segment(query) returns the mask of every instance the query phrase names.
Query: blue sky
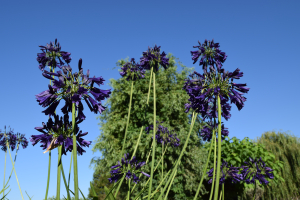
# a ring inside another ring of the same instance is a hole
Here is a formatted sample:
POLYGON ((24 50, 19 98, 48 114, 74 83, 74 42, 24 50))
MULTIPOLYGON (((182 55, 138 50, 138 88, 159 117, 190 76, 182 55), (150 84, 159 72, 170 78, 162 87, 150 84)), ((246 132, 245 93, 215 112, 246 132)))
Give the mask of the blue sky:
MULTIPOLYGON (((102 77, 106 80, 101 89, 109 89, 109 78, 119 79, 118 69, 113 69, 120 58, 133 57, 138 60, 143 52, 156 44, 164 51, 178 57, 183 64, 189 67, 195 67, 196 71, 202 71, 198 64, 193 65, 190 52, 199 39, 201 43, 206 39, 220 43, 220 49, 229 55, 223 67, 230 72, 238 68, 245 74, 237 83, 246 83, 250 89, 244 108, 239 112, 234 105, 231 112, 232 118, 224 123, 229 129, 231 137, 254 139, 266 131, 276 130, 289 131, 295 135, 300 136, 298 125, 300 108, 298 104, 300 95, 298 91, 300 68, 299 62, 300 28, 299 0, 284 1, 257 0, 251 1, 172 1, 168 0, 136 1, 39 1, 33 0, 29 1, 0 1, 0 37, 1 43, 0 56, 1 76, 0 81, 2 96, 0 100, 0 130, 9 125, 17 132, 23 133, 28 137, 38 133, 34 128, 47 121, 48 117, 41 113, 44 109, 35 101, 35 95, 47 89, 49 81, 42 76, 36 60, 37 54, 41 52, 38 46, 43 45, 58 38, 63 50, 71 53, 72 60, 71 65, 76 72, 79 58, 83 59, 84 72, 90 68, 91 76, 102 77)), ((24 197, 27 200, 26 190, 30 196, 34 195, 33 200, 40 200, 44 198, 46 185, 48 157, 38 145, 34 146, 30 144, 27 149, 19 151, 16 166, 17 173, 24 197)), ((92 158, 101 156, 99 152, 93 154, 90 147, 84 155, 78 157, 79 169, 79 186, 87 196, 89 183, 92 179, 93 169, 88 167, 92 158)), ((100 133, 97 116, 85 108, 87 119, 80 125, 81 131, 90 133, 84 139, 94 141, 100 133)), ((57 150, 53 150, 52 156, 51 174, 49 196, 55 195, 56 183, 57 150)), ((7 197, 12 200, 22 199, 14 175, 10 182, 11 193, 7 197)), ((64 170, 69 171, 70 154, 63 157, 64 170)), ((3 175, 4 165, 2 160, 0 167, 0 173, 3 175)), ((11 165, 8 157, 7 172, 11 170, 11 165)), ((66 194, 62 183, 62 195, 66 194)), ((0 158, 4 161, 4 155, 2 151, 0 158)), ((0 183, 4 176, 0 175, 0 183)))

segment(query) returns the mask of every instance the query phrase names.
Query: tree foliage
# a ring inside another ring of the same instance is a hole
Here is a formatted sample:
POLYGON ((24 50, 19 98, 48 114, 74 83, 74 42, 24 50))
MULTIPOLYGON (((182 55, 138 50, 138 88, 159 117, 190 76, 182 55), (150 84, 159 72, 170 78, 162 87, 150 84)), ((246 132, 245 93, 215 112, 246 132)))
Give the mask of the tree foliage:
POLYGON ((264 189, 264 199, 289 199, 294 198, 300 196, 300 157, 299 159, 300 151, 300 139, 294 135, 284 132, 280 132, 270 131, 262 134, 261 138, 257 138, 256 142, 264 145, 266 149, 274 154, 276 158, 276 160, 280 160, 284 163, 284 167, 279 171, 279 175, 282 176, 285 182, 281 182, 277 185, 271 185, 264 189))
MULTIPOLYGON (((169 130, 175 130, 180 140, 181 145, 177 148, 167 146, 167 150, 164 158, 164 164, 163 173, 166 174, 172 167, 179 156, 190 127, 191 113, 185 113, 185 108, 184 104, 188 102, 188 96, 182 88, 186 78, 191 70, 178 61, 179 64, 183 69, 178 73, 176 59, 172 54, 168 54, 170 66, 167 70, 160 69, 156 76, 156 118, 159 122, 164 121, 163 126, 168 127, 169 130)), ((116 80, 110 78, 110 85, 113 89, 111 96, 106 103, 107 109, 98 117, 101 132, 97 139, 93 148, 94 152, 100 151, 103 156, 94 158, 91 162, 94 166, 96 176, 105 178, 110 176, 110 167, 116 164, 120 157, 125 130, 130 96, 130 82, 123 78, 116 80)), ((185 152, 172 187, 168 196, 171 199, 188 199, 194 196, 201 178, 207 155, 206 151, 202 147, 202 142, 199 136, 199 132, 202 122, 200 118, 196 122, 189 141, 189 144, 185 152)), ((146 107, 147 96, 149 84, 150 72, 145 73, 145 79, 138 80, 134 82, 134 86, 132 102, 132 107, 126 142, 125 152, 132 155, 142 126, 148 126, 153 124, 153 87, 151 83, 151 91, 149 103, 149 107, 146 107)), ((152 134, 147 135, 144 130, 136 154, 138 161, 146 161, 147 157, 150 152, 152 141, 152 134)), ((153 187, 156 188, 161 181, 162 173, 162 168, 160 164, 154 174, 153 187)), ((135 190, 134 197, 142 188, 148 177, 142 176, 135 190)), ((159 143, 156 149, 155 167, 162 155, 162 147, 159 143)), ((143 167, 143 171, 150 174, 151 158, 150 154, 148 163, 143 167)), ((121 199, 127 193, 127 185, 123 183, 121 190, 121 199)), ((93 183, 98 193, 103 194, 104 190, 96 184, 96 178, 93 183)), ((203 186, 199 196, 208 193, 203 186)), ((122 59, 117 62, 117 66, 124 64, 125 60, 122 59)))

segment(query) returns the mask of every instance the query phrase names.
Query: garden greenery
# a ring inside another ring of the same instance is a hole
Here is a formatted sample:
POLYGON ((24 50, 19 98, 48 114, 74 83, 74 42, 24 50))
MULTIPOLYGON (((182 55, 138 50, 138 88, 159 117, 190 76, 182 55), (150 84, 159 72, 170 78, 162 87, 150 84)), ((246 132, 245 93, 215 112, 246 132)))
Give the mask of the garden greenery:
MULTIPOLYGON (((67 194, 66 200, 79 200, 80 193, 86 199, 79 187, 77 163, 77 157, 85 152, 84 147, 88 147, 92 143, 83 139, 87 132, 82 132, 79 126, 86 118, 83 112, 85 103, 91 112, 103 114, 100 116, 102 133, 98 139, 93 151, 100 150, 104 157, 100 159, 95 159, 91 162, 96 164, 96 170, 103 172, 106 176, 110 173, 109 181, 111 185, 103 185, 105 199, 113 200, 119 198, 128 200, 135 199, 162 200, 171 199, 191 199, 195 200, 208 197, 215 200, 220 199, 229 199, 232 192, 228 187, 238 187, 253 188, 253 195, 252 200, 256 198, 257 188, 274 187, 284 180, 280 173, 283 166, 283 161, 276 160, 274 155, 266 150, 264 146, 258 143, 254 144, 246 138, 240 142, 235 138, 231 140, 228 136, 229 132, 222 121, 230 119, 231 104, 235 104, 239 111, 245 106, 246 99, 245 94, 250 90, 245 83, 236 83, 244 75, 239 68, 231 72, 224 70, 223 65, 227 58, 226 53, 220 50, 220 44, 206 40, 198 46, 194 46, 197 50, 191 52, 193 63, 199 62, 203 72, 198 69, 192 72, 185 67, 179 74, 175 65, 175 56, 167 55, 156 45, 144 52, 138 63, 135 59, 119 61, 121 80, 111 80, 111 85, 115 90, 103 90, 97 87, 103 85, 105 80, 101 77, 90 77, 89 69, 84 75, 81 58, 78 62, 78 72, 74 72, 70 65, 71 59, 69 52, 61 51, 61 45, 56 41, 41 47, 42 53, 38 53, 37 58, 42 75, 50 80, 49 89, 36 95, 37 103, 46 109, 41 113, 50 116, 47 123, 42 122, 43 127, 35 127, 41 134, 31 136, 30 140, 33 145, 40 143, 45 152, 49 154, 48 175, 45 199, 49 199, 48 195, 51 157, 51 150, 58 149, 58 155, 56 200, 60 200, 61 174, 67 194), (71 159, 68 179, 67 180, 61 160, 71 151, 71 159), (63 116, 58 116, 55 111, 61 101, 65 102, 62 110, 63 116), (69 188, 72 165, 73 166, 74 190, 69 188), (107 106, 102 105, 102 101, 108 99, 107 106), (202 140, 208 141, 203 147, 202 140), (60 69, 55 73, 56 68, 60 69)), ((16 141, 13 135, 6 136, 6 132, 0 138, 3 149, 15 148, 16 141)), ((95 183, 91 183, 89 198, 95 200, 99 197, 94 188, 95 183)), ((27 145, 24 135, 16 135, 23 147, 27 145)), ((7 188, 4 178, 3 195, 7 188)))

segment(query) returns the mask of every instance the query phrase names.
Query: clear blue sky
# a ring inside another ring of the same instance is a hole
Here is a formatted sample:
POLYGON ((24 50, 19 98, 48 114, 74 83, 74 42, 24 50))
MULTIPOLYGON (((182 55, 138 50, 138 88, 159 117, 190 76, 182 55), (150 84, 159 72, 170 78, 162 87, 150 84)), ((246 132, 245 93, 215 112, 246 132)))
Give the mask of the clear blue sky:
MULTIPOLYGON (((193 65, 190 52, 199 39, 201 43, 206 39, 220 43, 220 49, 229 55, 223 67, 231 72, 239 67, 245 76, 238 83, 247 83, 250 89, 244 108, 239 112, 234 105, 231 112, 232 118, 224 123, 229 129, 231 137, 235 136, 240 139, 247 137, 254 139, 266 131, 275 130, 291 131, 295 136, 300 136, 298 125, 299 119, 299 79, 300 11, 300 2, 295 0, 285 1, 258 0, 250 1, 173 1, 169 0, 135 1, 36 1, 0 1, 0 38, 1 42, 0 57, 1 75, 0 82, 2 95, 0 99, 0 130, 9 125, 16 131, 29 136, 40 133, 33 129, 49 119, 42 113, 43 109, 35 100, 35 95, 47 89, 49 81, 42 76, 36 60, 37 54, 41 52, 38 46, 43 45, 58 38, 63 50, 71 53, 72 60, 71 65, 76 72, 79 58, 83 59, 84 73, 89 68, 92 76, 102 76, 106 81, 101 89, 109 89, 108 83, 110 78, 118 79, 120 76, 117 69, 113 69, 118 59, 129 57, 139 59, 142 53, 150 46, 159 45, 163 51, 179 57, 181 62, 188 67, 196 67, 196 71, 201 71, 198 64, 193 65)), ((26 190, 30 196, 34 195, 33 200, 40 200, 44 198, 46 185, 48 157, 38 145, 34 147, 30 144, 27 149, 19 151, 16 166, 17 173, 25 199, 28 199, 25 193, 26 190)), ((90 147, 84 155, 79 157, 79 185, 86 196, 88 192, 89 183, 92 179, 93 169, 89 168, 91 158, 100 156, 99 152, 93 154, 90 147)), ((97 116, 86 108, 85 113, 87 119, 80 125, 82 132, 90 132, 85 138, 93 142, 100 133, 97 116)), ((55 195, 56 183, 57 150, 53 150, 52 163, 49 197, 55 195)), ((10 182, 11 192, 8 196, 10 200, 17 200, 21 199, 14 175, 10 182)), ((70 154, 63 157, 64 170, 68 171, 70 154)), ((1 153, 0 174, 3 174, 4 152, 1 153)), ((7 171, 11 169, 10 159, 8 160, 7 171)), ((66 194, 62 183, 62 194, 66 194)), ((0 175, 0 184, 3 180, 3 175, 0 175)))

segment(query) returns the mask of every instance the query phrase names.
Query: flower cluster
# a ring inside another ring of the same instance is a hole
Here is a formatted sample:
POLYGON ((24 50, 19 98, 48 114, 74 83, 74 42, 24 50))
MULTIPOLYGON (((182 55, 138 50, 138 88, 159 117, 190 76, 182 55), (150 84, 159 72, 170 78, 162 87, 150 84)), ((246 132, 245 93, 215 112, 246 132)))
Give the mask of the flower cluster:
POLYGON ((143 51, 143 55, 140 59, 140 65, 143 69, 147 70, 151 70, 151 67, 153 67, 153 71, 156 72, 159 70, 159 64, 165 68, 163 69, 167 69, 169 65, 169 58, 167 58, 165 52, 163 51, 160 55, 160 47, 161 46, 157 47, 156 44, 154 48, 149 48, 148 46, 148 50, 144 52, 143 51))
POLYGON ((71 60, 70 53, 63 51, 61 51, 61 48, 59 42, 57 44, 57 39, 55 39, 55 43, 50 42, 50 44, 48 44, 45 46, 39 46, 43 52, 44 53, 38 53, 37 56, 37 60, 39 63, 39 69, 43 71, 46 66, 58 67, 61 68, 61 67, 64 63, 61 59, 61 58, 68 64, 69 64, 71 60), (56 57, 58 59, 59 63, 56 61, 56 57))
POLYGON ((149 177, 150 177, 150 175, 140 170, 140 168, 146 164, 145 162, 141 162, 137 163, 136 157, 134 156, 131 161, 129 158, 129 153, 125 154, 124 153, 124 158, 121 159, 121 164, 118 160, 118 164, 114 166, 111 167, 112 171, 110 171, 112 177, 107 179, 111 182, 109 183, 116 182, 125 174, 126 174, 125 177, 126 180, 133 179, 133 182, 137 184, 140 180, 139 179, 136 175, 137 173, 141 173, 146 176, 149 177))
POLYGON ((261 156, 258 160, 258 158, 255 159, 249 158, 250 162, 243 162, 247 165, 245 165, 241 167, 242 169, 243 178, 247 184, 254 184, 255 182, 255 180, 257 180, 262 184, 268 185, 267 184, 270 182, 264 178, 268 177, 269 179, 273 179, 274 177, 274 176, 272 171, 274 170, 269 167, 266 167, 265 162, 262 161, 261 156))
MULTIPOLYGON (((21 144, 24 150, 28 145, 28 142, 26 138, 25 139, 25 134, 19 134, 21 133, 14 134, 13 129, 12 131, 10 127, 10 132, 0 133, 0 146, 2 150, 6 152, 7 150, 7 142, 12 151, 16 148, 17 145, 17 151, 18 149, 18 145, 21 144)), ((5 128, 6 130, 6 125, 5 128)), ((1 132, 1 129, 0 131, 1 132)))
POLYGON ((193 48, 197 48, 200 50, 195 51, 191 51, 192 59, 194 61, 193 64, 195 64, 198 60, 201 55, 200 63, 199 61, 199 66, 202 65, 203 65, 203 69, 206 74, 207 70, 207 66, 210 65, 216 65, 219 72, 221 70, 222 64, 226 60, 227 56, 225 53, 220 50, 219 49, 220 46, 219 43, 214 43, 214 40, 210 41, 205 40, 205 41, 201 46, 201 44, 198 40, 199 46, 193 46, 193 48))
POLYGON ((233 79, 239 79, 244 75, 238 68, 233 72, 225 71, 222 67, 222 63, 227 59, 227 55, 219 50, 219 43, 214 43, 214 41, 206 41, 201 45, 199 41, 199 46, 193 46, 200 49, 197 51, 191 51, 193 56, 194 64, 198 59, 202 55, 199 65, 203 65, 203 69, 204 73, 202 74, 195 72, 190 75, 191 78, 186 80, 184 87, 190 98, 189 99, 190 103, 185 104, 186 110, 187 113, 191 108, 202 115, 203 119, 210 118, 217 118, 217 98, 220 97, 221 105, 222 115, 227 121, 231 116, 230 112, 231 108, 228 102, 229 100, 237 106, 238 110, 242 109, 246 100, 243 94, 248 92, 250 88, 245 88, 246 84, 241 84, 233 83, 233 79), (208 64, 210 71, 207 70, 208 64), (216 65, 217 71, 216 70, 214 65, 216 65))
MULTIPOLYGON (((73 135, 72 122, 69 122, 69 117, 67 113, 64 118, 60 117, 60 120, 58 115, 54 115, 54 123, 52 119, 53 118, 49 118, 47 124, 43 123, 43 127, 35 127, 36 130, 43 134, 37 135, 32 135, 30 140, 33 146, 40 142, 43 150, 48 149, 43 153, 45 153, 61 145, 62 145, 62 154, 66 155, 66 151, 72 152, 73 148, 73 135)), ((81 147, 89 147, 92 141, 85 141, 82 137, 88 134, 88 132, 82 133, 82 131, 79 132, 78 124, 82 121, 76 121, 76 133, 77 149, 77 153, 81 155, 86 151, 81 147)))
MULTIPOLYGON (((168 128, 161 125, 158 125, 157 127, 156 136, 156 140, 158 143, 165 144, 169 143, 170 145, 174 147, 178 147, 180 145, 180 141, 177 137, 177 133, 171 133, 175 131, 169 131, 168 128)), ((151 126, 145 128, 146 133, 149 134, 150 130, 153 130, 153 125, 149 125, 151 126)), ((157 120, 157 124, 160 124, 164 122, 158 122, 157 120)))
MULTIPOLYGON (((240 167, 233 167, 232 165, 229 167, 227 162, 225 161, 223 161, 222 165, 221 163, 221 167, 222 177, 221 175, 219 184, 221 184, 225 183, 225 179, 227 179, 231 180, 231 183, 237 183, 243 180, 243 176, 244 175, 240 174, 239 175, 240 167)), ((207 171, 208 177, 213 177, 213 172, 214 168, 212 168, 208 173, 207 171)), ((210 184, 212 183, 212 179, 211 179, 207 182, 210 184)))
POLYGON ((105 80, 101 77, 96 78, 95 75, 93 78, 89 78, 89 69, 86 75, 83 74, 83 69, 81 68, 82 62, 81 58, 78 65, 79 73, 72 73, 72 68, 69 66, 63 66, 61 71, 56 72, 58 73, 49 72, 46 70, 44 70, 43 76, 53 81, 53 86, 49 85, 49 90, 44 91, 35 96, 40 105, 44 107, 50 106, 46 110, 42 111, 47 115, 54 116, 55 110, 59 103, 61 99, 65 99, 65 106, 61 109, 64 114, 68 112, 72 112, 72 103, 76 103, 76 110, 78 110, 78 119, 83 120, 86 118, 82 111, 83 111, 83 105, 80 99, 84 99, 91 111, 96 114, 99 110, 100 115, 106 108, 102 106, 101 101, 109 97, 111 90, 102 90, 98 88, 94 87, 94 83, 100 86, 105 80), (58 80, 51 77, 51 75, 58 77, 58 80), (90 93, 95 99, 95 100, 88 94, 90 93))
POLYGON ((122 67, 120 73, 121 76, 123 77, 127 77, 127 81, 131 80, 135 81, 135 80, 144 78, 145 71, 140 65, 135 63, 135 59, 133 57, 130 62, 126 62, 122 67))
MULTIPOLYGON (((215 124, 211 121, 209 121, 201 130, 201 134, 200 134, 202 137, 204 141, 210 141, 212 138, 212 133, 214 129, 216 134, 217 133, 218 123, 215 124)), ((228 136, 229 132, 227 129, 229 128, 224 127, 224 125, 222 121, 221 130, 222 140, 226 139, 225 138, 225 136, 228 136)))
POLYGON ((217 98, 219 95, 221 104, 222 115, 227 121, 231 116, 230 112, 231 108, 228 102, 230 98, 232 104, 233 103, 237 105, 238 111, 242 109, 247 98, 241 95, 248 92, 250 88, 245 88, 246 84, 240 84, 232 83, 233 79, 238 79, 243 76, 243 73, 238 69, 231 73, 222 71, 219 73, 217 75, 212 66, 210 72, 202 74, 195 72, 190 75, 191 79, 186 80, 186 82, 183 88, 186 90, 190 98, 189 99, 190 103, 185 104, 186 110, 187 113, 191 108, 202 115, 203 119, 208 118, 217 118, 217 98))

